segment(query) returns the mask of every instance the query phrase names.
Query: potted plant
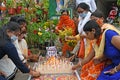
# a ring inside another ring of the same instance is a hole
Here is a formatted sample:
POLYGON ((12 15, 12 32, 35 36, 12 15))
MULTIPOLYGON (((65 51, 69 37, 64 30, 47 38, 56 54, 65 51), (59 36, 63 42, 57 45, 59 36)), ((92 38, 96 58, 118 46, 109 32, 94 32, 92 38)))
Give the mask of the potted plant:
POLYGON ((53 29, 54 31, 55 25, 54 26, 53 21, 48 21, 46 22, 42 22, 38 23, 34 22, 34 23, 28 25, 28 36, 27 40, 29 44, 34 44, 34 43, 38 44, 38 47, 44 47, 48 45, 44 45, 47 43, 48 44, 52 41, 54 41, 57 37, 58 36, 54 33, 53 29))
POLYGON ((56 26, 52 23, 54 22, 49 20, 47 21, 42 24, 41 25, 39 28, 38 34, 39 38, 39 43, 43 45, 44 47, 44 48, 48 46, 53 46, 54 44, 54 42, 57 37, 56 33, 54 33, 55 27, 56 26))
POLYGON ((17 2, 16 13, 19 14, 21 13, 22 9, 23 2, 22 1, 18 1, 20 2, 17 2))
POLYGON ((8 9, 8 14, 12 15, 16 14, 16 2, 13 0, 6 0, 6 6, 8 9))

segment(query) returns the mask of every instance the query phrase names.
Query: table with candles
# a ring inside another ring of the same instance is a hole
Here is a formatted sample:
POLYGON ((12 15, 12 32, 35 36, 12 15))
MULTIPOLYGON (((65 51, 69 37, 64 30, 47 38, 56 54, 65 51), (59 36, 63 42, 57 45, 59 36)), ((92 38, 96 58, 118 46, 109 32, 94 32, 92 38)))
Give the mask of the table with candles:
POLYGON ((40 59, 36 64, 35 62, 34 68, 35 70, 40 72, 41 74, 42 75, 38 78, 33 78, 31 75, 28 80, 81 80, 77 71, 75 70, 74 72, 72 69, 73 63, 68 60, 69 59, 64 58, 60 58, 52 56, 48 58, 45 58, 41 60, 41 57, 40 59))

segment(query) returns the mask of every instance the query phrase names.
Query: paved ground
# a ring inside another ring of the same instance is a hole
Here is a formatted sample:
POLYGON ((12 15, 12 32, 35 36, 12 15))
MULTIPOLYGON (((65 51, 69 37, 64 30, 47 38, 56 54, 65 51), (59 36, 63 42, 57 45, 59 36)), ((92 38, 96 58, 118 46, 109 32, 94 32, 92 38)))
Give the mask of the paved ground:
POLYGON ((16 75, 14 80, 28 80, 29 75, 28 74, 24 74, 19 71, 18 71, 16 75))
MULTIPOLYGON (((14 79, 15 80, 28 80, 29 76, 29 74, 25 74, 23 73, 18 70, 18 71, 14 79)), ((32 67, 34 63, 33 62, 29 62, 29 63, 32 67)))

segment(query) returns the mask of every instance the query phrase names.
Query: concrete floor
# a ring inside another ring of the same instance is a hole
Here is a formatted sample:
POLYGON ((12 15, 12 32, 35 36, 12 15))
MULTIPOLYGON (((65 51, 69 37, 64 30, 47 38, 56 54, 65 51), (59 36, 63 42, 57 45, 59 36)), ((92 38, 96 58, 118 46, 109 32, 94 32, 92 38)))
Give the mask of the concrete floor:
MULTIPOLYGON (((16 75, 14 79, 15 80, 28 80, 29 76, 29 74, 27 73, 25 74, 18 70, 16 75)), ((34 63, 35 62, 30 62, 28 63, 32 66, 30 67, 33 67, 34 63)))
POLYGON ((28 80, 29 74, 23 74, 22 72, 18 71, 16 75, 14 80, 28 80))

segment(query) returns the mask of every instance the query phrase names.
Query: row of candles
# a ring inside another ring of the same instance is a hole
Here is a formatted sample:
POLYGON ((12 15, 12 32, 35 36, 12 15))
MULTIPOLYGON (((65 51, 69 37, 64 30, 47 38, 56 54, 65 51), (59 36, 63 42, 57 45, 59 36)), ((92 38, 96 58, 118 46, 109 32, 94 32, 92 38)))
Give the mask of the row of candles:
POLYGON ((41 74, 55 74, 68 73, 72 73, 73 72, 72 69, 72 63, 68 61, 65 59, 59 59, 54 57, 52 58, 42 62, 40 61, 39 61, 37 66, 36 69, 38 72, 39 70, 41 74))

